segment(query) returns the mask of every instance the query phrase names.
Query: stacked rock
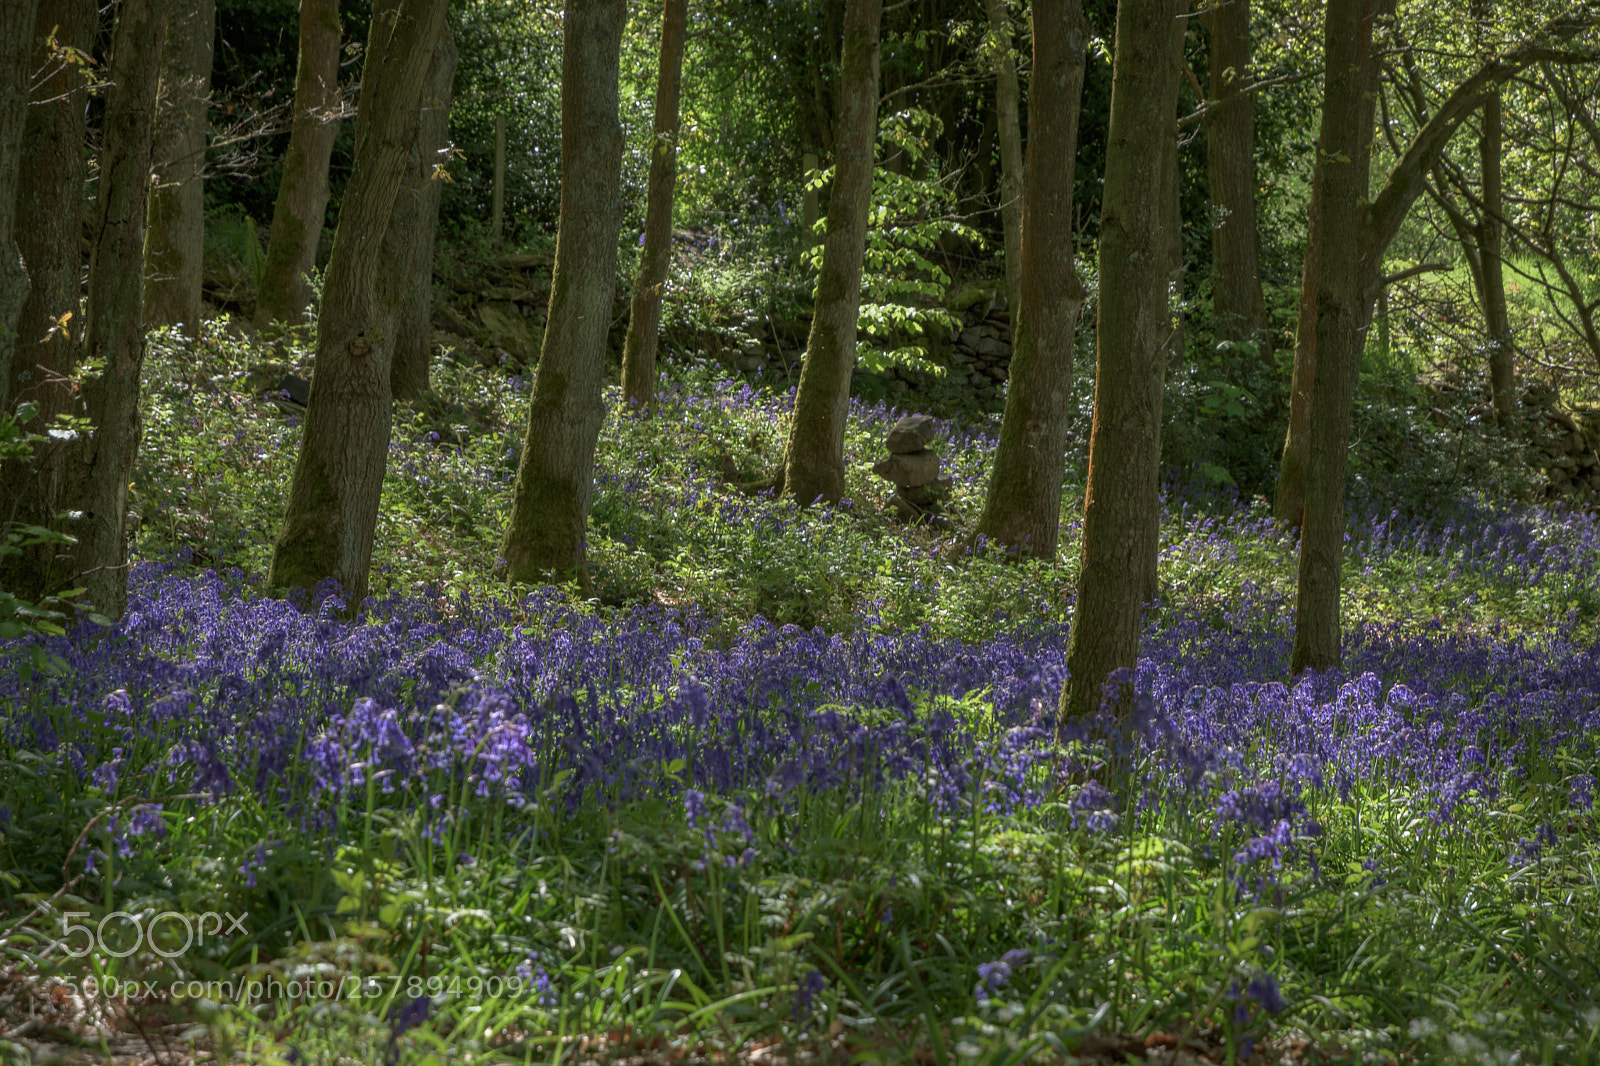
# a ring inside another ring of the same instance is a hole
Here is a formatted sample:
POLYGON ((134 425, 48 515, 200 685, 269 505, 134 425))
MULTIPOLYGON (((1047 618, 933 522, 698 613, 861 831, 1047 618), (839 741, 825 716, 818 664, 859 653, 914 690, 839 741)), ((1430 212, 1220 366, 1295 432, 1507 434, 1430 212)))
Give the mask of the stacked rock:
POLYGON ((872 471, 895 485, 896 491, 889 501, 889 505, 901 519, 908 522, 922 519, 942 523, 938 505, 951 491, 953 478, 939 473, 940 457, 927 448, 937 439, 937 425, 930 415, 916 414, 903 417, 892 426, 885 442, 890 455, 874 464, 872 471))

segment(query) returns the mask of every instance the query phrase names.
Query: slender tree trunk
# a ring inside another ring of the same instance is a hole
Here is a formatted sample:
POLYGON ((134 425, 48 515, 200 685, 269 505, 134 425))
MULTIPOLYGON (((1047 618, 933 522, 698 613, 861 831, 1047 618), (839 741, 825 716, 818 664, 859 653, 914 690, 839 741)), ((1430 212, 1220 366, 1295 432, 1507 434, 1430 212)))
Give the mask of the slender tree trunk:
MULTIPOLYGON (((83 327, 82 301, 83 257, 81 249, 85 187, 85 120, 86 80, 75 66, 57 61, 46 44, 53 30, 60 46, 88 50, 98 25, 93 0, 41 0, 33 31, 30 70, 47 74, 38 92, 43 102, 29 106, 21 151, 23 160, 16 199, 17 240, 32 282, 17 325, 17 345, 9 376, 9 399, 37 405, 36 432, 72 410, 73 388, 71 380, 83 327)), ((0 467, 0 520, 57 529, 68 444, 55 440, 36 447, 29 460, 0 467)), ((56 545, 37 545, 0 559, 0 586, 32 602, 60 588, 70 562, 56 545)))
POLYGON ((417 163, 402 194, 410 208, 404 220, 397 205, 395 220, 402 225, 391 224, 391 238, 409 234, 399 245, 407 250, 412 279, 401 305, 391 372, 391 388, 394 399, 417 399, 430 392, 429 369, 432 340, 433 263, 443 181, 435 176, 435 167, 443 163, 439 155, 447 143, 452 82, 460 55, 447 29, 441 35, 430 66, 419 117, 417 163))
POLYGON ((586 523, 592 493, 595 450, 605 412, 602 397, 606 340, 610 322, 621 217, 620 182, 622 132, 618 114, 620 41, 626 18, 626 0, 567 0, 562 77, 562 176, 560 221, 547 325, 529 407, 529 417, 508 525, 501 547, 504 575, 513 582, 533 582, 553 573, 580 572, 585 560, 586 523))
POLYGON ((846 0, 834 177, 829 198, 826 234, 814 313, 779 480, 780 491, 792 495, 803 507, 820 498, 836 504, 844 492, 843 443, 856 350, 856 335, 868 216, 871 200, 879 91, 879 61, 882 0, 846 0))
POLYGON ((997 124, 1001 153, 1001 213, 1004 238, 1008 306, 1013 316, 1017 315, 1020 304, 1024 164, 1019 114, 1019 91, 1011 24, 1006 7, 1006 0, 986 0, 987 16, 995 53, 996 101, 997 124))
MULTIPOLYGON (((1314 167, 1312 197, 1308 218, 1308 236, 1302 273, 1288 428, 1273 511, 1279 521, 1299 529, 1304 515, 1312 443, 1311 417, 1317 364, 1317 294, 1321 284, 1320 250, 1322 245, 1322 192, 1324 148, 1320 133, 1317 160, 1314 167)), ((1358 52, 1357 98, 1358 150, 1354 158, 1362 185, 1360 196, 1366 197, 1381 62, 1371 45, 1377 20, 1392 11, 1395 0, 1361 0, 1358 52)), ((1368 314, 1358 316, 1364 328, 1368 314)))
POLYGON ((494 148, 491 211, 491 241, 493 246, 498 248, 502 241, 504 206, 504 192, 506 172, 506 119, 504 114, 496 114, 494 122, 494 148))
POLYGON ((1207 168, 1212 211, 1213 303, 1217 339, 1237 341, 1254 340, 1265 324, 1266 310, 1260 274, 1254 155, 1255 95, 1239 92, 1251 81, 1251 0, 1228 0, 1208 8, 1202 16, 1209 36, 1210 62, 1209 97, 1206 114, 1207 168))
POLYGON ((1060 700, 1063 719, 1093 714, 1109 674, 1135 666, 1141 613, 1146 599, 1149 569, 1158 547, 1159 517, 1158 492, 1159 435, 1165 362, 1172 326, 1168 297, 1167 225, 1162 192, 1163 141, 1176 118, 1173 22, 1183 8, 1179 0, 1151 0, 1118 6, 1111 107, 1101 219, 1097 372, 1076 606, 1068 652, 1070 679, 1060 700))
POLYGON ((1496 91, 1484 102, 1479 151, 1484 205, 1478 235, 1486 331, 1489 341, 1489 381, 1493 403, 1502 433, 1515 434, 1517 413, 1514 355, 1502 262, 1502 97, 1496 91))
POLYGON ((1274 514, 1278 521, 1297 529, 1303 524, 1305 501, 1305 485, 1310 443, 1310 420, 1316 359, 1316 294, 1320 281, 1321 221, 1321 194, 1323 179, 1323 141, 1319 136, 1307 217, 1307 238, 1301 276, 1291 382, 1289 420, 1274 501, 1274 514))
POLYGON ((1070 417, 1076 321, 1085 296, 1073 259, 1073 166, 1089 35, 1080 0, 1033 0, 1033 29, 1035 106, 1031 108, 1020 254, 1020 294, 1014 309, 1010 386, 988 496, 975 533, 1036 558, 1053 560, 1057 555, 1065 449, 1070 417))
POLYGON ((672 248, 672 228, 682 64, 686 32, 688 0, 664 0, 651 167, 649 178, 643 246, 633 287, 630 321, 624 344, 622 379, 624 402, 646 414, 653 414, 655 406, 656 357, 662 304, 662 290, 669 271, 672 248))
POLYGON ((348 610, 355 611, 366 596, 372 547, 391 430, 391 368, 400 305, 413 278, 407 269, 390 269, 381 252, 407 168, 417 166, 418 113, 430 66, 442 31, 446 0, 379 0, 373 14, 363 70, 353 171, 342 202, 318 320, 316 364, 300 450, 268 581, 277 588, 308 589, 330 579, 342 585, 348 610))
POLYGON ((802 196, 801 223, 802 232, 801 239, 802 255, 819 243, 814 231, 819 217, 820 202, 819 189, 811 184, 811 175, 819 169, 819 159, 815 153, 807 152, 802 155, 803 178, 805 185, 802 196))
POLYGON ((16 213, 22 150, 28 101, 37 0, 14 0, 0 7, 0 411, 7 408, 12 364, 17 345, 19 317, 30 288, 28 269, 16 242, 16 213))
POLYGON ((1361 58, 1362 53, 1361 0, 1329 0, 1325 32, 1325 82, 1322 127, 1322 223, 1316 329, 1317 357, 1313 392, 1305 519, 1300 541, 1299 582, 1291 671, 1331 669, 1340 662, 1340 595, 1344 524, 1344 486, 1351 411, 1359 350, 1359 322, 1357 276, 1360 203, 1367 184, 1362 162, 1361 58))
POLYGON ((340 31, 338 0, 301 0, 299 18, 299 54, 290 140, 274 210, 264 270, 257 298, 258 320, 300 323, 312 296, 307 277, 314 269, 329 197, 328 169, 339 125, 337 120, 340 31))
POLYGON ((139 412, 140 378, 146 346, 143 319, 144 227, 152 159, 152 136, 164 39, 166 5, 157 0, 122 0, 113 37, 102 132, 95 231, 88 281, 86 355, 104 367, 84 388, 83 407, 91 428, 68 459, 66 503, 80 515, 68 528, 78 539, 72 550, 72 579, 99 612, 115 619, 126 606, 126 525, 127 495, 141 431, 139 412))
MULTIPOLYGON (((1165 241, 1164 253, 1169 284, 1169 303, 1172 326, 1168 343, 1168 364, 1175 363, 1183 359, 1186 336, 1186 315, 1184 304, 1186 266, 1183 253, 1181 182, 1178 153, 1178 131, 1175 118, 1164 133, 1162 145, 1161 194, 1165 217, 1162 224, 1165 241)), ((1171 95, 1176 102, 1183 76, 1184 58, 1183 51, 1188 23, 1188 0, 1181 0, 1177 16, 1172 23, 1173 44, 1169 72, 1171 95)), ((1157 559, 1154 553, 1149 557, 1146 573, 1146 599, 1153 597, 1157 590, 1157 559)))
POLYGON ((157 113, 154 155, 156 170, 149 198, 145 253, 145 315, 147 328, 182 324, 187 337, 198 338, 202 319, 204 216, 203 168, 207 143, 207 115, 215 18, 215 0, 173 0, 169 13, 157 113))

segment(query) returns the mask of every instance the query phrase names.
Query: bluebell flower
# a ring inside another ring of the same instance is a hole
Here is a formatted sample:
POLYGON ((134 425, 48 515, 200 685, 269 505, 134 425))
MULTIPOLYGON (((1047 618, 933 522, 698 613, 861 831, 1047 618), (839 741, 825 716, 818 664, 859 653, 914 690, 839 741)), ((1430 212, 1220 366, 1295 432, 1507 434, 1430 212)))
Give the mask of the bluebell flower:
POLYGON ((810 1016, 815 1009, 815 998, 826 988, 827 982, 824 976, 817 970, 812 968, 802 977, 796 988, 793 1006, 793 1016, 796 1023, 802 1022, 810 1016))

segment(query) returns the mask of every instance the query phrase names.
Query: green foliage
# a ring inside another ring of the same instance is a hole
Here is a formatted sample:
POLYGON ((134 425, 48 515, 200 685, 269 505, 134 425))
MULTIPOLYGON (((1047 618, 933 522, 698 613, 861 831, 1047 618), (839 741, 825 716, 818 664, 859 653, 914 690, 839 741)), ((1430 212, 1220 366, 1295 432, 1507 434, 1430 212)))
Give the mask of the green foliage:
MULTIPOLYGON (((940 377, 945 369, 929 357, 936 338, 959 324, 943 305, 952 278, 930 258, 943 235, 956 235, 982 245, 980 233, 960 220, 954 188, 938 171, 938 160, 929 151, 941 125, 935 116, 917 109, 907 109, 882 118, 879 139, 883 151, 900 153, 902 173, 881 166, 876 168, 863 265, 862 296, 858 317, 857 367, 871 373, 881 373, 891 367, 901 367, 940 377)), ((819 243, 807 251, 810 268, 820 273, 823 246, 819 243)), ((832 175, 831 168, 812 176, 808 187, 821 191, 832 175)), ((818 236, 826 233, 826 220, 818 220, 818 236)))

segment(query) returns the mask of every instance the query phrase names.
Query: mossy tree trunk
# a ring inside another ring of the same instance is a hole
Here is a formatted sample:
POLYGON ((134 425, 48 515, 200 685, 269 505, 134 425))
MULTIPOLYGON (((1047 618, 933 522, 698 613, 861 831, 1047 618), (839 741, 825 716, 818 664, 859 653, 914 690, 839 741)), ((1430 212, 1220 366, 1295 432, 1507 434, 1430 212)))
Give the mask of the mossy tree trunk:
POLYGON ((845 9, 834 176, 829 195, 827 225, 813 317, 778 484, 780 490, 805 506, 819 499, 837 504, 844 492, 843 444, 855 357, 863 262, 872 189, 879 94, 879 65, 882 0, 847 0, 845 9))
POLYGON ((1351 411, 1359 350, 1357 266, 1361 198, 1365 188, 1361 94, 1361 0, 1330 0, 1326 14, 1324 57, 1325 78, 1320 160, 1322 166, 1320 264, 1316 301, 1316 364, 1311 411, 1305 518, 1301 533, 1292 672, 1338 666, 1340 655, 1339 605, 1344 527, 1344 484, 1351 411))
POLYGON ((1208 33, 1210 69, 1205 122, 1208 180, 1212 214, 1211 222, 1213 309, 1217 340, 1238 341, 1255 340, 1265 323, 1266 311, 1260 274, 1254 154, 1255 120, 1255 94, 1240 91, 1252 80, 1251 0, 1227 0, 1204 9, 1201 16, 1208 33))
POLYGON ((122 0, 113 37, 103 120, 93 244, 89 269, 85 356, 102 364, 100 372, 83 386, 80 413, 87 415, 91 429, 69 454, 64 503, 79 515, 66 528, 76 537, 71 564, 73 585, 86 589, 86 600, 105 616, 119 618, 126 606, 126 519, 128 490, 140 437, 140 378, 146 349, 143 318, 144 228, 152 160, 152 137, 165 31, 166 5, 158 0, 122 0))
POLYGON ((447 29, 441 35, 430 66, 418 122, 418 145, 416 165, 411 169, 402 196, 403 212, 398 204, 391 226, 391 240, 404 254, 412 280, 401 303, 391 375, 392 396, 398 400, 418 399, 430 391, 429 377, 432 336, 433 263, 443 180, 435 170, 444 163, 439 154, 447 144, 452 81, 460 57, 452 36, 447 29))
POLYGON ((204 236, 204 200, 203 169, 207 144, 207 115, 215 19, 215 0, 172 0, 163 55, 154 151, 155 173, 148 204, 145 254, 145 315, 147 328, 182 324, 186 336, 197 339, 201 328, 204 236))
MULTIPOLYGON (((82 241, 85 186, 85 153, 87 80, 79 68, 52 55, 48 42, 53 30, 58 46, 88 50, 98 27, 93 0, 41 0, 32 32, 30 70, 46 72, 37 103, 29 107, 20 155, 28 162, 20 171, 16 199, 16 239, 32 281, 17 323, 17 344, 10 368, 8 393, 13 405, 27 401, 38 407, 38 419, 30 428, 36 432, 72 410, 74 370, 82 332, 82 241)), ((53 440, 36 448, 27 462, 7 463, 0 471, 0 520, 57 529, 69 443, 53 440)), ((61 588, 71 564, 58 545, 40 544, 0 559, 0 585, 33 602, 61 588)))
POLYGON ((1168 218, 1162 191, 1163 143, 1177 118, 1173 21, 1183 8, 1181 0, 1149 0, 1118 5, 1110 119, 1106 155, 1099 252, 1099 316, 1097 326, 1097 371, 1076 605, 1068 651, 1069 681, 1060 699, 1062 719, 1083 717, 1097 711, 1108 675, 1135 666, 1141 614, 1148 594, 1148 572, 1157 551, 1159 434, 1165 363, 1173 326, 1169 304, 1168 218))
POLYGON ((413 279, 408 269, 389 269, 382 250, 407 168, 417 166, 418 114, 430 66, 442 32, 446 0, 380 0, 373 13, 363 71, 354 166, 342 203, 318 320, 316 362, 302 439, 282 529, 272 559, 269 582, 278 588, 309 589, 331 579, 342 586, 348 610, 357 610, 367 591, 372 548, 391 431, 392 405, 390 375, 400 303, 413 279))
POLYGON ((7 406, 12 361, 17 345, 17 323, 30 287, 28 271, 16 241, 16 212, 28 99, 37 0, 13 0, 0 7, 0 411, 7 406))
POLYGON ((263 273, 257 297, 257 316, 260 321, 300 322, 312 295, 306 278, 314 269, 329 197, 328 169, 337 132, 338 78, 341 33, 338 0, 300 0, 298 58, 290 139, 275 205, 263 273))
POLYGON ((664 0, 651 160, 642 248, 633 287, 629 325, 624 344, 622 380, 624 402, 644 414, 653 414, 655 406, 656 362, 664 285, 669 271, 672 248, 672 221, 680 111, 681 76, 687 23, 688 0, 664 0))
POLYGON ((1020 252, 1020 299, 1014 310, 1013 347, 1006 404, 989 492, 975 533, 1034 558, 1055 559, 1058 545, 1064 461, 1071 409, 1075 328, 1085 294, 1075 268, 1072 243, 1073 201, 1073 169, 1089 33, 1080 0, 1033 0, 1033 81, 1036 105, 1031 108, 1020 252))
POLYGON ((581 570, 584 562, 587 515, 592 494, 595 451, 605 412, 602 397, 606 343, 614 295, 617 246, 621 223, 620 172, 623 140, 619 116, 619 68, 621 35, 626 19, 626 0, 568 0, 565 14, 562 80, 562 176, 560 217, 547 324, 529 406, 529 418, 513 494, 511 514, 501 547, 502 574, 512 582, 530 582, 581 570))
MULTIPOLYGON (((996 117, 1001 160, 1000 194, 1008 306, 1014 318, 1019 312, 1021 285, 1024 162, 1019 114, 1019 89, 1012 30, 1006 0, 985 0, 996 79, 996 117)), ((1076 97, 1071 105, 1075 113, 1079 105, 1076 97)))

